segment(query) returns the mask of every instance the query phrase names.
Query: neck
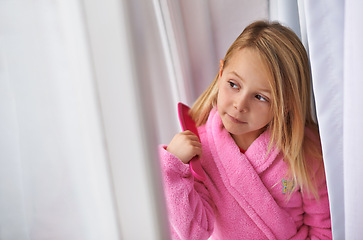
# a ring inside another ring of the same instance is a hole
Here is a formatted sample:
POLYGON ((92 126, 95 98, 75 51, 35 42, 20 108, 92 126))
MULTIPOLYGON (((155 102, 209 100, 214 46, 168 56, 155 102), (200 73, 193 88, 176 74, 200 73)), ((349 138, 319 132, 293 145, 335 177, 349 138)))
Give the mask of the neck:
POLYGON ((231 135, 238 147, 244 150, 244 151, 248 151, 247 150, 252 143, 260 136, 263 131, 262 129, 261 131, 256 134, 256 133, 245 134, 241 135, 235 135, 231 134, 231 135))

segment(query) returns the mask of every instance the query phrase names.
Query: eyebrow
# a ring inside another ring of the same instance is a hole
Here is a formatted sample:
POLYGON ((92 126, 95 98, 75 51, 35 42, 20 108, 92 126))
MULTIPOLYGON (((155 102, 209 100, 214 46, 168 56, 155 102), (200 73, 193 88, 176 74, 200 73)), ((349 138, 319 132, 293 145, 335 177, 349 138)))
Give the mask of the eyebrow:
POLYGON ((243 81, 244 81, 244 80, 241 76, 237 74, 238 73, 234 71, 230 72, 233 74, 243 81))
MULTIPOLYGON (((244 78, 243 78, 235 71, 230 72, 237 77, 243 82, 245 81, 244 78)), ((269 89, 262 88, 260 89, 259 90, 259 91, 264 92, 271 94, 271 90, 269 89)))

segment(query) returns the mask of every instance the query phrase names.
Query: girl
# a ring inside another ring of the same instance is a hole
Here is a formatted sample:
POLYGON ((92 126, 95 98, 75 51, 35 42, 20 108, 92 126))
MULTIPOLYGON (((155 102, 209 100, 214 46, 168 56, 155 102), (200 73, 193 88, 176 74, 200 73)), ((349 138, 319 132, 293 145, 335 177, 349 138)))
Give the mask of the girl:
POLYGON ((259 21, 248 26, 230 47, 224 59, 220 61, 220 68, 216 77, 209 87, 197 100, 190 110, 190 114, 197 124, 200 140, 190 130, 177 134, 168 145, 160 149, 165 190, 173 239, 216 239, 331 239, 331 229, 329 205, 318 131, 311 115, 311 93, 309 64, 306 51, 296 35, 290 30, 278 24, 259 21), (187 163, 196 155, 199 156, 208 179, 202 182, 193 178, 187 163))

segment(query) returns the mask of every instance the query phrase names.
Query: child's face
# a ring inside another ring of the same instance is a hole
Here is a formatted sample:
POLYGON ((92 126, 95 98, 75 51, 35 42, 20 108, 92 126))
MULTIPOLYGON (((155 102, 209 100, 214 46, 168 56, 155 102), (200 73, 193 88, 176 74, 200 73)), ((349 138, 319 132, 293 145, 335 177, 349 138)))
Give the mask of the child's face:
POLYGON ((223 124, 226 129, 232 136, 238 145, 246 150, 249 146, 261 133, 266 125, 272 120, 271 105, 271 92, 268 81, 269 76, 265 66, 260 58, 259 54, 254 50, 247 48, 235 52, 230 59, 227 65, 223 69, 223 65, 222 61, 219 77, 219 89, 217 103, 217 108, 222 120, 223 124))

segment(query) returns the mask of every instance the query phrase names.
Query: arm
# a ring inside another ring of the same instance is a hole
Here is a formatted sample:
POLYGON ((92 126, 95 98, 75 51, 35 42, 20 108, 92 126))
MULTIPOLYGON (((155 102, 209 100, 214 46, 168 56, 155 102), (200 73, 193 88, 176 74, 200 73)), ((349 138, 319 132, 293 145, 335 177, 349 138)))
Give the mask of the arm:
POLYGON ((161 146, 159 149, 165 194, 172 234, 174 239, 207 239, 213 231, 214 221, 214 216, 213 211, 214 205, 210 199, 208 191, 203 183, 194 180, 189 168, 189 165, 184 163, 172 154, 165 150, 167 146, 161 146))
POLYGON ((332 239, 331 224, 329 204, 328 194, 327 189, 325 176, 323 167, 314 173, 318 191, 319 199, 317 200, 310 194, 306 193, 303 199, 304 209, 305 213, 304 218, 304 224, 309 226, 309 235, 310 239, 332 239))

